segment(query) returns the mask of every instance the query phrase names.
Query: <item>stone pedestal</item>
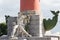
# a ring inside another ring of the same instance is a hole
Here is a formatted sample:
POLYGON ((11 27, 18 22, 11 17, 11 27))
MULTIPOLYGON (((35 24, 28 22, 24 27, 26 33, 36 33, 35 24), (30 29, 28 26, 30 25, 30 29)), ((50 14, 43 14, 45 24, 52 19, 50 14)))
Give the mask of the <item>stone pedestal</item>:
MULTIPOLYGON (((40 12, 36 12, 36 11, 24 11, 24 12, 21 12, 18 14, 18 18, 9 18, 7 19, 8 20, 7 25, 8 25, 8 36, 10 36, 11 35, 11 32, 13 28, 12 27, 14 26, 12 24, 13 24, 13 22, 20 22, 20 21, 18 21, 19 19, 18 19, 21 16, 19 14, 22 13, 27 16, 27 15, 30 15, 31 19, 30 19, 30 24, 29 24, 29 27, 28 27, 29 29, 28 29, 28 33, 32 35, 32 37, 28 37, 28 38, 26 38, 27 40, 50 40, 50 38, 46 38, 46 37, 40 37, 41 35, 43 36, 44 33, 44 29, 42 25, 42 21, 39 14, 40 12)), ((25 38, 22 38, 21 37, 19 38, 18 36, 17 39, 16 38, 8 38, 6 40, 22 40, 25 39, 25 38)), ((3 40, 5 40, 4 38, 3 40)), ((19 24, 19 23, 16 23, 19 24)), ((2 40, 2 39, 1 40, 2 40)))
POLYGON ((1 39, 0 37, 0 40, 25 40, 23 39, 30 40, 51 40, 51 38, 45 37, 29 37, 25 38, 19 37, 12 37, 14 38, 9 38, 1 39))
POLYGON ((27 38, 27 40, 51 40, 51 38, 45 37, 30 37, 32 38, 27 38))
POLYGON ((31 21, 29 27, 29 33, 33 36, 34 36, 38 37, 40 33, 39 21, 39 15, 32 15, 31 17, 31 21))

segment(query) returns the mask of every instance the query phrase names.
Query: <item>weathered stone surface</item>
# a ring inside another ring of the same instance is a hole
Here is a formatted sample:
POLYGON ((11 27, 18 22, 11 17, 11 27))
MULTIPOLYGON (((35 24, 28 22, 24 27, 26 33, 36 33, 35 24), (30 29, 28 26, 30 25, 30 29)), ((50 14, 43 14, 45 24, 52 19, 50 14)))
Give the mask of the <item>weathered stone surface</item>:
MULTIPOLYGON (((20 16, 21 16, 20 13, 24 13, 22 14, 27 15, 32 14, 31 19, 31 21, 29 27, 29 33, 34 36, 39 36, 40 34, 40 27, 39 24, 40 24, 39 20, 40 22, 39 17, 41 15, 36 15, 38 12, 31 10, 33 11, 30 10, 28 11, 20 12, 18 15, 18 21, 20 16)), ((19 20, 18 22, 20 22, 19 20)))
POLYGON ((7 25, 8 29, 6 30, 8 30, 8 34, 6 35, 11 36, 11 33, 14 27, 12 26, 14 26, 13 23, 14 21, 17 25, 17 17, 9 17, 5 20, 7 20, 7 25))
POLYGON ((47 37, 29 37, 25 38, 19 37, 18 38, 14 37, 15 38, 10 38, 0 39, 1 40, 25 40, 23 39, 28 40, 51 40, 51 38, 47 37))
POLYGON ((29 28, 29 33, 33 36, 39 36, 40 29, 39 28, 39 15, 32 15, 31 18, 31 20, 29 28))
POLYGON ((12 38, 9 37, 5 38, 0 38, 0 40, 23 40, 23 38, 19 37, 14 37, 12 38))
MULTIPOLYGON (((25 15, 33 14, 29 17, 31 17, 30 23, 28 31, 32 36, 39 36, 40 34, 40 25, 39 27, 40 21, 39 23, 40 19, 39 21, 39 15, 36 15, 37 12, 33 11, 25 11, 20 13, 23 13, 25 15)), ((20 17, 20 14, 17 16, 20 17)), ((18 18, 18 20, 19 20, 19 19, 18 18)))
POLYGON ((32 15, 31 18, 31 20, 39 20, 39 15, 32 15))
MULTIPOLYGON (((29 33, 34 36, 40 36, 40 31, 43 32, 41 31, 42 29, 40 27, 41 23, 40 25, 40 15, 35 15, 39 12, 33 11, 27 11, 23 12, 20 13, 23 13, 25 15, 33 14, 31 16, 31 21, 29 27, 29 33)), ((11 33, 11 32, 13 28, 13 22, 17 22, 17 19, 17 18, 10 17, 6 20, 8 20, 8 24, 7 22, 8 28, 8 34, 10 37, 11 33)), ((22 17, 20 16, 22 15, 18 14, 18 19, 19 21, 18 22, 20 22, 19 17, 22 17)), ((42 34, 43 33, 41 33, 41 34, 42 34)))
POLYGON ((30 37, 32 38, 27 38, 27 40, 51 40, 51 38, 45 37, 30 37))

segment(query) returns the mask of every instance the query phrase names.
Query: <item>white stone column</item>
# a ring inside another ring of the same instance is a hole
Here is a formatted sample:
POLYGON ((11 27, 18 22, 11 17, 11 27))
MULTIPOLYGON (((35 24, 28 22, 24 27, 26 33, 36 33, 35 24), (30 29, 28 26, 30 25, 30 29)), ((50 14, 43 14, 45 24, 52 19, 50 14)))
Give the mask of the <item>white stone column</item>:
POLYGON ((43 16, 41 12, 39 17, 39 21, 40 25, 39 23, 40 31, 40 35, 38 36, 43 37, 44 37, 44 32, 45 32, 43 24, 43 16))

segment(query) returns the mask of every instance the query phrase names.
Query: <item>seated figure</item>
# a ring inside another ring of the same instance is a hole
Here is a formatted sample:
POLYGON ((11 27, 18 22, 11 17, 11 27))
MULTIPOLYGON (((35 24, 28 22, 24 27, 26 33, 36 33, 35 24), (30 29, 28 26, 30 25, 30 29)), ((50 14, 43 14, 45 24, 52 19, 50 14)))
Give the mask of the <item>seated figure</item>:
POLYGON ((26 15, 21 14, 18 20, 18 22, 17 26, 15 22, 13 22, 14 27, 13 25, 13 31, 11 33, 11 37, 14 37, 16 35, 17 36, 22 36, 20 37, 27 36, 31 37, 31 36, 25 29, 25 25, 27 25, 27 20, 24 20, 28 18, 26 15), (19 35, 19 34, 20 34, 21 35, 19 35))

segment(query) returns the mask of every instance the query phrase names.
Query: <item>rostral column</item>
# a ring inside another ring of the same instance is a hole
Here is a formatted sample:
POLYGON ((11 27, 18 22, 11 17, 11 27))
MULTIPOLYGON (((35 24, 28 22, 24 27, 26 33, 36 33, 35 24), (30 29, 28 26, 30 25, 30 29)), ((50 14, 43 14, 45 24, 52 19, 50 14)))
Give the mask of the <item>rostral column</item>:
POLYGON ((26 15, 32 14, 31 15, 31 20, 28 31, 32 36, 43 37, 43 30, 42 21, 40 9, 40 0, 20 0, 20 13, 22 13, 26 15))

